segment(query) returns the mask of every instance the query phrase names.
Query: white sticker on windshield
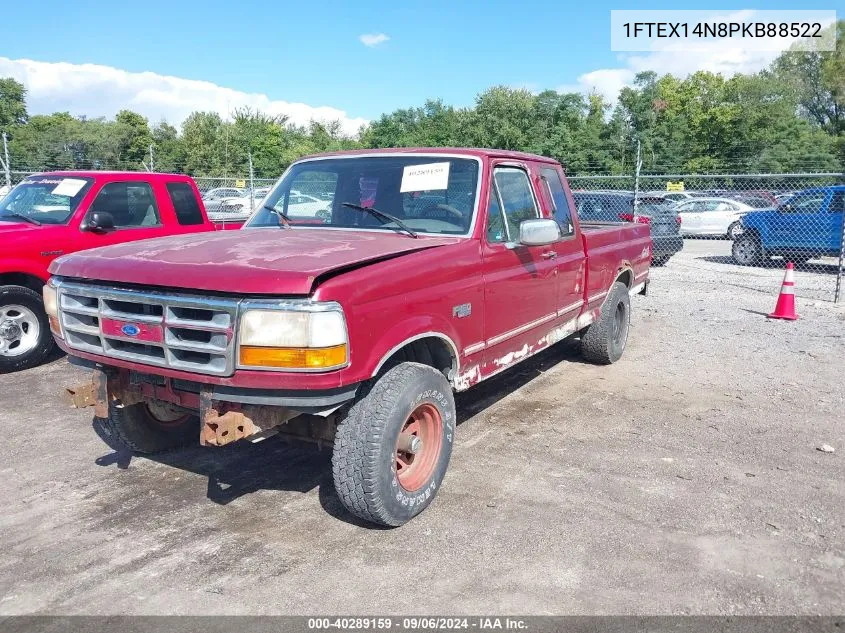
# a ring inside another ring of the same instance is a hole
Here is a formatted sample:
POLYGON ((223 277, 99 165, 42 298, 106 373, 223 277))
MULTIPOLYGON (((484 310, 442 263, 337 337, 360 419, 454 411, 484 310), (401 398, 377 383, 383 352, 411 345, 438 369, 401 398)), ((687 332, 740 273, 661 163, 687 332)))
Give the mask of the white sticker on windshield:
POLYGON ((58 195, 72 197, 76 195, 86 183, 85 180, 70 178, 65 178, 50 192, 54 195, 58 195))
POLYGON ((448 184, 450 163, 447 162, 413 165, 406 166, 403 171, 403 175, 400 189, 400 193, 433 190, 444 190, 448 188, 448 184))

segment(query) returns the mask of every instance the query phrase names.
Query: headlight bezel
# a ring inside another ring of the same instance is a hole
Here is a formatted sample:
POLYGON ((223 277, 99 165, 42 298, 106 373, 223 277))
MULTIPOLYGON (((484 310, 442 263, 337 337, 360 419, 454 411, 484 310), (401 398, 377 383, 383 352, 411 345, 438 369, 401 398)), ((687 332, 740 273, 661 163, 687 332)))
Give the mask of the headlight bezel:
POLYGON ((42 288, 42 300, 45 312, 47 314, 50 331, 55 335, 64 339, 61 323, 59 304, 60 300, 58 286, 53 283, 51 278, 42 288))
POLYGON ((334 301, 321 302, 286 300, 271 301, 265 300, 243 300, 239 307, 235 346, 235 370, 267 371, 301 373, 323 373, 340 370, 350 365, 349 332, 345 314, 341 305, 334 301), (279 315, 282 319, 285 314, 292 314, 301 319, 306 316, 309 329, 306 345, 287 346, 275 345, 256 345, 252 342, 244 340, 244 327, 250 312, 264 312, 267 319, 272 320, 272 315, 279 315), (345 356, 343 362, 329 366, 309 367, 267 366, 241 363, 241 348, 251 349, 260 348, 268 350, 326 350, 340 345, 345 346, 345 356), (325 314, 328 313, 335 314, 343 334, 343 342, 337 345, 318 347, 309 345, 313 342, 313 333, 311 329, 312 319, 311 315, 325 314))

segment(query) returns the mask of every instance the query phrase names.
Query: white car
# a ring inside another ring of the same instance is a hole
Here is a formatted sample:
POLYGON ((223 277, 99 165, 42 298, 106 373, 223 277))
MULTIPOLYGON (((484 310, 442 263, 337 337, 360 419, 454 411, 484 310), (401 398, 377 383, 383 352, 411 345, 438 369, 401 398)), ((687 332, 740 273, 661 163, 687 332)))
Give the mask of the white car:
POLYGON ((749 205, 727 198, 697 198, 677 204, 674 208, 681 218, 680 233, 685 236, 725 236, 733 240, 742 233, 741 218, 745 213, 756 210, 749 205))
POLYGON ((307 217, 311 218, 316 217, 327 218, 329 211, 329 202, 309 195, 291 191, 288 202, 288 207, 287 214, 291 217, 307 217))
POLYGON ((241 196, 225 198, 220 201, 219 213, 225 213, 239 216, 251 214, 255 207, 259 206, 270 190, 269 186, 268 188, 256 188, 252 197, 248 191, 241 196))
POLYGON ((662 197, 673 202, 680 203, 690 199, 695 199, 692 194, 685 192, 656 190, 644 193, 641 192, 639 195, 651 197, 656 196, 662 197))
POLYGON ((202 195, 202 199, 205 201, 214 200, 220 200, 235 197, 242 197, 245 193, 243 189, 232 187, 217 187, 209 190, 202 195))

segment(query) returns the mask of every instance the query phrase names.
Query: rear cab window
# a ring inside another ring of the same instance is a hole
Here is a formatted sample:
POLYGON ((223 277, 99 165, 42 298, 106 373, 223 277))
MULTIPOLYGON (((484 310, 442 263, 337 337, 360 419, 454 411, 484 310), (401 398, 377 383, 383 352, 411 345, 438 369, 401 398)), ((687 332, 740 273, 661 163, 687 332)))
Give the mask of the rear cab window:
POLYGON ((194 193, 193 189, 188 183, 182 182, 167 182, 166 187, 175 211, 179 225, 199 225, 204 224, 204 216, 194 193))

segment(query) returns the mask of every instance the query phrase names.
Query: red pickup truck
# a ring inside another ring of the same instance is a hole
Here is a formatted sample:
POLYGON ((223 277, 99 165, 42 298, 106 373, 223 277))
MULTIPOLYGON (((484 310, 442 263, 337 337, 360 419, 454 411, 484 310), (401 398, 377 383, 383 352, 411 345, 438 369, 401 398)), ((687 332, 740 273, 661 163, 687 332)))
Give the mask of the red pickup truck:
POLYGON ((396 527, 426 508, 441 485, 450 457, 456 419, 453 391, 463 391, 570 335, 579 335, 584 356, 595 363, 618 361, 627 342, 631 295, 645 291, 652 252, 647 224, 579 225, 563 169, 550 158, 506 151, 455 149, 404 149, 326 154, 298 160, 287 170, 243 230, 103 248, 63 257, 51 265, 52 279, 43 292, 58 343, 78 363, 93 368, 93 382, 77 389, 83 404, 92 404, 104 430, 123 445, 143 454, 190 444, 222 445, 245 437, 257 441, 274 432, 333 445, 333 476, 339 498, 352 513, 369 521, 396 527), (290 202, 292 191, 328 201, 327 210, 317 216, 290 202))
MULTIPOLYGON (((48 266, 57 256, 89 248, 156 237, 213 230, 225 226, 209 222, 194 181, 186 176, 149 173, 74 172, 40 173, 27 177, 0 200, 0 346, 0 372, 22 369, 39 364, 52 350, 54 345, 41 300, 41 288, 49 277, 48 266)), ((227 224, 224 228, 239 228, 241 223, 227 224)))

